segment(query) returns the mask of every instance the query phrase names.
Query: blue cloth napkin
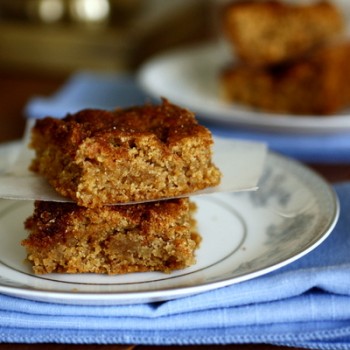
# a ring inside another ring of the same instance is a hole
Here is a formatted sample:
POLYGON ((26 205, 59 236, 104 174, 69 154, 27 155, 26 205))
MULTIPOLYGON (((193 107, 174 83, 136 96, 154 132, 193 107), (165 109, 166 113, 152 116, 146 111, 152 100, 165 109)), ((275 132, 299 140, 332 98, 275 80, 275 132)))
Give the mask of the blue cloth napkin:
MULTIPOLYGON (((55 94, 49 98, 37 97, 30 100, 26 107, 25 112, 28 117, 40 118, 49 115, 56 117, 64 117, 68 112, 73 113, 83 108, 101 108, 112 109, 118 106, 125 107, 144 103, 151 100, 138 86, 133 76, 125 74, 79 72, 71 77, 63 87, 55 94)), ((305 134, 277 133, 261 131, 257 131, 226 127, 221 126, 201 120, 215 135, 262 142, 266 143, 270 149, 302 161, 317 163, 345 163, 350 162, 350 133, 334 134, 311 135, 305 134)))
POLYGON ((23 342, 94 343, 109 344, 113 343, 134 344, 216 344, 239 343, 266 343, 317 349, 350 349, 350 182, 335 185, 341 205, 340 218, 332 234, 317 248, 302 258, 280 269, 266 275, 244 282, 207 292, 166 302, 117 306, 64 305, 26 300, 0 294, 0 342, 23 342))

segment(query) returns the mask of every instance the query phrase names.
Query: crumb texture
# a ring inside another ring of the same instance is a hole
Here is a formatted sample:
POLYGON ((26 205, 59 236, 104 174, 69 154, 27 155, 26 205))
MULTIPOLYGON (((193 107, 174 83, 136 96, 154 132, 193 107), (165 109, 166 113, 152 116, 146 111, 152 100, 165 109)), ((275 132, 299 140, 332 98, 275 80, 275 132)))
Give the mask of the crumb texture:
POLYGON ((221 173, 212 162, 212 136, 208 129, 198 124, 192 112, 169 103, 165 99, 161 105, 148 105, 112 111, 94 110, 84 110, 63 119, 45 118, 37 121, 32 131, 31 147, 37 152, 30 169, 45 177, 58 193, 71 199, 79 205, 91 208, 109 204, 155 200, 189 194, 195 191, 220 184, 221 173))
POLYGON ((190 266, 195 263, 195 251, 200 242, 200 237, 196 230, 196 222, 193 216, 196 206, 187 198, 132 205, 106 206, 98 208, 84 208, 73 203, 35 202, 35 209, 33 215, 26 220, 25 227, 30 234, 22 243, 28 254, 28 259, 33 266, 34 272, 38 274, 51 273, 87 273, 120 274, 134 272, 154 271, 169 272, 190 266))

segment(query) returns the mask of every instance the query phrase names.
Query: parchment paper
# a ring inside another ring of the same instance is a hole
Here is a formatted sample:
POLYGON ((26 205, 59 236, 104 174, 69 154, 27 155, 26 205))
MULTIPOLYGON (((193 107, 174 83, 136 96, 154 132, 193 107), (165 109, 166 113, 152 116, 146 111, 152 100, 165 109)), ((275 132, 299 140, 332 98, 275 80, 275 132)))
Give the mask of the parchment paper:
MULTIPOLYGON (((219 186, 209 188, 186 195, 204 195, 219 192, 231 192, 253 190, 258 189, 258 182, 262 172, 267 150, 265 145, 261 143, 250 142, 219 138, 214 138, 214 151, 213 158, 214 162, 219 168, 223 175, 221 183, 219 186)), ((23 200, 66 201, 71 201, 59 195, 48 183, 45 179, 40 176, 29 171, 28 167, 34 154, 27 146, 28 142, 28 138, 24 137, 22 147, 16 160, 9 168, 6 172, 0 175, 0 198, 23 200)))

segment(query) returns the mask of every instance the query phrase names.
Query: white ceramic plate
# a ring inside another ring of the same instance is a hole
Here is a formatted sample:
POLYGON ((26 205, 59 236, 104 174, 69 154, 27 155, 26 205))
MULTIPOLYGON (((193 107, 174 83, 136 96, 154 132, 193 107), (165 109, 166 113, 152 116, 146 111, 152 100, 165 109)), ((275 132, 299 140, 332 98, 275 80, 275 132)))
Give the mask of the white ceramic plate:
POLYGON ((154 98, 165 97, 173 102, 188 108, 195 112, 201 118, 212 122, 273 131, 303 133, 325 133, 350 132, 350 110, 345 110, 341 114, 327 117, 317 116, 299 116, 265 113, 243 106, 224 103, 219 96, 218 72, 231 59, 225 47, 216 43, 208 43, 200 46, 180 49, 164 53, 151 59, 139 70, 138 79, 141 87, 154 98))
MULTIPOLYGON (((331 232, 338 218, 339 208, 337 197, 332 189, 317 175, 300 164, 273 154, 269 154, 259 190, 255 192, 243 192, 232 194, 215 194, 195 198, 199 207, 197 219, 203 240, 197 254, 197 263, 190 268, 169 274, 155 273, 135 273, 126 275, 114 276, 87 274, 75 275, 53 274, 37 276, 32 274, 30 266, 25 262, 25 252, 20 242, 26 235, 22 223, 33 212, 33 203, 28 201, 0 200, 0 292, 29 299, 62 303, 97 304, 119 304, 162 301, 201 292, 247 280, 267 273, 298 259, 319 245, 331 232)), ((4 155, 16 150, 19 145, 0 147, 0 160, 5 159, 4 155)), ((0 166, 6 166, 2 161, 0 166)))

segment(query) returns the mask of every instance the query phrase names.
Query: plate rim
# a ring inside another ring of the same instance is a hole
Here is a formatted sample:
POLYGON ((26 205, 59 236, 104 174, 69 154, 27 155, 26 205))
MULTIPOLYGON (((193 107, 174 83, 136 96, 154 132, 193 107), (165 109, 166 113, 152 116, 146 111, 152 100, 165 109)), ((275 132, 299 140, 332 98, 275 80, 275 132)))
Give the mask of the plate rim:
MULTIPOLYGON (((296 115, 255 111, 247 106, 228 104, 218 101, 210 104, 206 104, 206 100, 195 101, 188 99, 186 94, 182 94, 183 97, 179 99, 178 96, 164 96, 173 102, 184 106, 190 109, 196 113, 199 119, 226 125, 236 126, 260 130, 280 132, 291 131, 302 134, 308 133, 317 134, 345 133, 350 131, 350 109, 348 114, 337 114, 325 116, 296 115), (343 121, 347 122, 345 126, 343 121)), ((220 56, 216 53, 222 49, 222 45, 214 40, 190 46, 188 45, 158 53, 146 61, 138 70, 136 79, 141 88, 150 96, 159 102, 162 95, 162 91, 156 87, 154 76, 156 72, 164 74, 163 66, 170 63, 175 64, 181 60, 187 61, 188 66, 195 69, 198 65, 194 64, 199 56, 206 58, 218 57, 220 56)), ((222 58, 223 62, 226 58, 222 58)))
MULTIPOLYGON (((109 292, 73 291, 58 291, 60 290, 49 291, 38 288, 34 289, 3 285, 0 278, 0 292, 10 295, 32 300, 56 302, 56 303, 93 304, 107 304, 111 305, 134 304, 138 303, 164 301, 208 291, 249 280, 261 276, 285 266, 307 254, 321 244, 331 233, 338 220, 340 211, 340 205, 338 197, 333 187, 320 175, 300 162, 281 155, 274 152, 269 152, 267 156, 267 160, 273 158, 283 162, 287 162, 291 166, 318 180, 318 183, 322 185, 329 195, 332 200, 332 216, 329 220, 328 226, 318 237, 313 243, 309 242, 308 246, 304 249, 295 254, 276 263, 271 263, 269 266, 230 278, 222 278, 213 282, 207 281, 200 284, 182 287, 173 287, 169 289, 158 289, 160 290, 121 292, 113 291, 109 292)), ((12 147, 18 147, 19 143, 13 143, 8 149, 12 147)), ((0 150, 2 150, 2 145, 0 145, 0 150)))

